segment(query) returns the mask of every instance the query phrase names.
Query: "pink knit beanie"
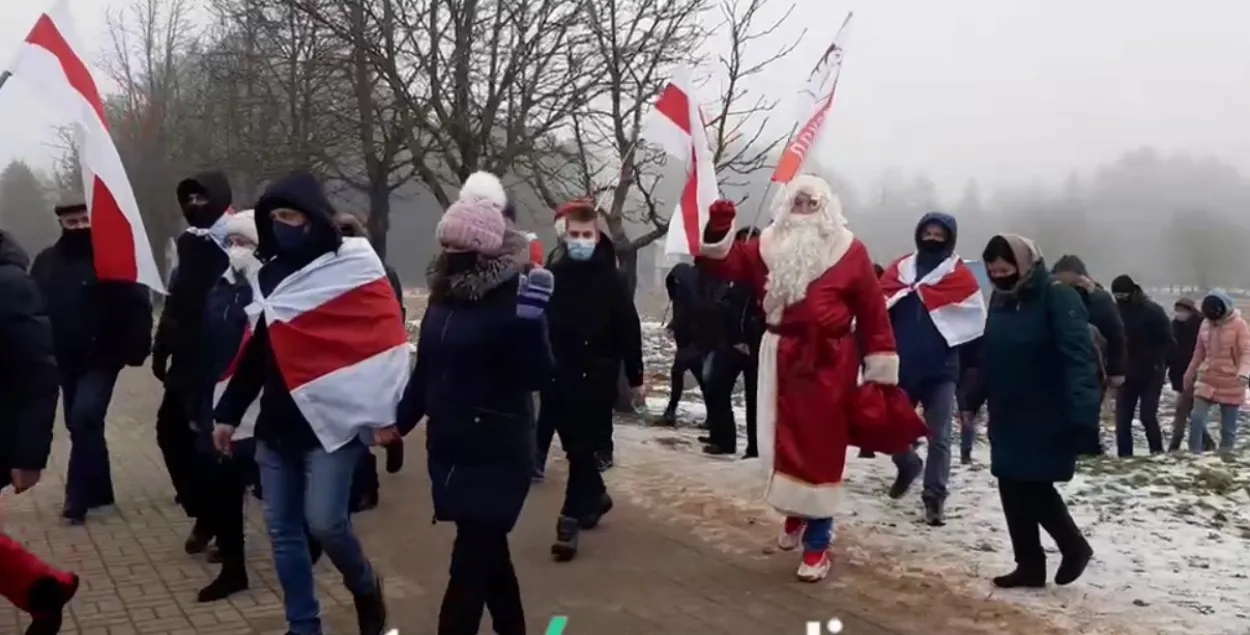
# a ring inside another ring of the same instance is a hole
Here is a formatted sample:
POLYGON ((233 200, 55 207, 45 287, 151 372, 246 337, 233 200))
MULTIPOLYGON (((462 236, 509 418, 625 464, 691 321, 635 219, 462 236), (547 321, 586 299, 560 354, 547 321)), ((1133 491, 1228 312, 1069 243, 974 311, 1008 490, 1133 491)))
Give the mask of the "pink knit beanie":
POLYGON ((447 248, 474 252, 489 255, 497 255, 502 248, 506 225, 502 211, 507 202, 506 195, 497 177, 485 172, 479 172, 470 176, 462 187, 459 197, 446 211, 437 225, 436 237, 440 244, 447 248))

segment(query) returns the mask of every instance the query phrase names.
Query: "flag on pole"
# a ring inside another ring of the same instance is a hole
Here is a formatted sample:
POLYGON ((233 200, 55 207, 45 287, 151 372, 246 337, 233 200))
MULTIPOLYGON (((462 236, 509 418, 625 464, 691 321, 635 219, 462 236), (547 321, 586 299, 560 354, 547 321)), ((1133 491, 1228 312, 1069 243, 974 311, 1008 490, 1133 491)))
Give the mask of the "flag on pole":
POLYGON ((826 119, 833 106, 838 79, 841 71, 846 34, 852 15, 848 14, 832 43, 812 71, 804 88, 800 93, 801 112, 798 116, 803 125, 785 148, 772 178, 772 182, 786 184, 801 172, 809 154, 819 139, 826 119))
POLYGON ((658 144, 670 155, 688 166, 687 177, 677 206, 670 218, 665 244, 665 254, 672 256, 692 256, 700 253, 702 232, 708 220, 708 211, 712 203, 719 198, 719 193, 712 153, 706 133, 705 122, 701 107, 695 98, 690 70, 682 66, 675 72, 673 77, 661 93, 655 109, 643 124, 642 136, 658 144))
POLYGON ((138 205, 117 149, 109 135, 109 126, 97 86, 84 60, 66 0, 57 0, 50 10, 41 15, 23 42, 15 60, 8 68, 9 73, 37 90, 52 106, 64 109, 73 116, 82 169, 84 191, 91 218, 96 273, 100 279, 139 282, 160 293, 165 291, 139 211, 138 205))
POLYGON ((366 238, 345 238, 339 250, 321 256, 281 281, 268 295, 260 298, 246 309, 252 324, 264 318, 269 344, 292 398, 326 451, 333 451, 345 445, 363 431, 395 424, 396 409, 408 381, 411 355, 403 318, 383 265, 366 238))

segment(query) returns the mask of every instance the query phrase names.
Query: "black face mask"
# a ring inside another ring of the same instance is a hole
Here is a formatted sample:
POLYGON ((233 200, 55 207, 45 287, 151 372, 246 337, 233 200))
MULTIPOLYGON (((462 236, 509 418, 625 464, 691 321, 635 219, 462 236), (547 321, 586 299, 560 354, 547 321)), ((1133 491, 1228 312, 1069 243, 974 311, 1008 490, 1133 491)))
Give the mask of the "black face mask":
POLYGON ((1010 291, 1015 289, 1020 280, 1020 275, 1017 273, 1006 276, 996 277, 990 278, 993 285, 998 289, 1004 291, 1010 291))
POLYGON ((919 241, 918 246, 919 251, 926 254, 938 254, 942 252, 946 249, 946 243, 943 241, 929 239, 919 241))
POLYGON ((447 273, 457 273, 470 270, 476 266, 478 259, 478 254, 473 252, 448 252, 444 254, 446 265, 447 273))
POLYGON ((88 252, 92 249, 91 237, 92 233, 90 228, 84 228, 82 229, 63 229, 62 232, 60 242, 63 248, 68 252, 74 254, 83 254, 88 252))
POLYGON ((190 226, 202 229, 207 229, 211 227, 221 215, 212 210, 208 204, 184 204, 182 209, 184 217, 190 226))

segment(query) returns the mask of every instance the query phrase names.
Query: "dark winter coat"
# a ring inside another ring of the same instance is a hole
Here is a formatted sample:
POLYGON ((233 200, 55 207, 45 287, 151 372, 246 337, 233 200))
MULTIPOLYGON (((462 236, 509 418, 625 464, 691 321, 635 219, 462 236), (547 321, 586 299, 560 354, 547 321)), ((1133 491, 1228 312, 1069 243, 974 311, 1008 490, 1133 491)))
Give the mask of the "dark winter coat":
POLYGON ((548 383, 553 366, 545 321, 518 318, 516 306, 521 267, 507 258, 479 257, 472 270, 449 271, 446 258, 438 257, 429 273, 430 301, 419 332, 416 366, 398 408, 396 420, 402 433, 410 431, 424 415, 429 417, 426 441, 435 515, 439 521, 476 521, 509 530, 514 526, 529 490, 535 456, 535 423, 532 413, 532 393, 548 383))
POLYGON ((1200 313, 1195 310, 1187 320, 1173 320, 1171 324, 1175 345, 1172 349, 1168 363, 1168 377, 1173 390, 1179 392, 1183 391, 1183 382, 1185 373, 1193 356, 1203 319, 1200 313))
POLYGON ((81 372, 95 368, 118 369, 125 365, 141 367, 150 352, 153 320, 149 292, 143 285, 118 281, 97 280, 91 245, 75 246, 63 238, 38 254, 29 272, 39 287, 52 327, 58 367, 67 372, 81 372))
POLYGON ((1174 342, 1170 320, 1164 309, 1138 289, 1127 301, 1117 303, 1127 342, 1127 367, 1125 373, 1125 383, 1149 383, 1162 381, 1166 373, 1174 342))
MULTIPOLYGON (((914 398, 931 386, 945 382, 958 382, 960 373, 959 355, 957 349, 950 347, 934 323, 930 313, 916 293, 911 293, 894 304, 889 312, 900 361, 899 385, 914 398)), ((934 254, 916 253, 916 278, 921 279, 954 253, 958 234, 958 226, 954 217, 940 212, 932 212, 924 215, 915 227, 914 238, 918 246, 921 231, 925 226, 936 223, 945 228, 950 238, 943 252, 934 254)))
POLYGON ((643 370, 640 320, 623 276, 617 271, 613 249, 607 237, 602 237, 591 260, 579 262, 565 256, 556 258, 549 267, 555 278, 555 287, 547 312, 556 367, 554 381, 561 391, 566 389, 612 402, 615 398, 619 370, 623 362, 625 375, 630 386, 642 386, 643 370))
POLYGON ((1127 371, 1127 344, 1124 325, 1112 295, 1099 285, 1095 284, 1091 288, 1075 287, 1086 309, 1090 324, 1095 327, 1106 341, 1105 358, 1105 369, 1108 376, 1124 376, 1127 371))
POLYGON ((0 360, 0 438, 0 488, 9 485, 11 469, 44 469, 50 452, 59 386, 52 337, 52 329, 36 284, 27 273, 28 258, 9 234, 0 230, 0 360))
POLYGON ((672 315, 667 328, 672 331, 675 344, 680 350, 694 350, 705 354, 723 346, 726 336, 726 313, 729 309, 728 300, 725 296, 727 286, 720 280, 701 271, 692 263, 678 263, 667 274, 665 282, 672 309, 672 315))
MULTIPOLYGON (((337 250, 342 243, 342 235, 333 220, 335 212, 319 183, 308 173, 294 173, 275 182, 266 189, 255 206, 258 236, 257 255, 265 262, 258 274, 258 287, 263 296, 270 294, 281 281, 323 254, 337 250), (304 249, 293 253, 278 250, 269 213, 276 208, 287 208, 302 212, 308 217, 310 233, 304 249)), ((256 439, 279 451, 301 452, 320 447, 320 443, 292 398, 280 371, 270 343, 265 323, 262 319, 242 352, 234 373, 214 412, 215 421, 237 426, 253 401, 260 395, 260 409, 255 434, 256 439)))
MULTIPOLYGON (((229 265, 228 257, 223 248, 211 237, 185 232, 176 238, 178 273, 171 283, 158 325, 152 353, 154 367, 168 366, 166 385, 179 390, 194 390, 198 370, 203 367, 202 356, 207 354, 200 337, 205 302, 208 294, 229 265)), ((229 209, 232 195, 226 177, 220 172, 203 172, 183 181, 178 188, 180 194, 191 184, 198 184, 207 194, 211 211, 219 216, 229 209)), ((194 414, 195 404, 188 404, 188 411, 194 414)))
POLYGON ((199 431, 202 449, 208 451, 212 449, 210 436, 213 424, 213 403, 215 386, 226 373, 237 355, 247 329, 248 319, 245 309, 253 300, 253 292, 250 284, 241 276, 229 278, 222 276, 206 298, 202 335, 207 353, 203 355, 194 398, 198 406, 198 415, 194 421, 199 431))
POLYGON ((724 336, 722 346, 733 347, 743 343, 753 351, 757 351, 765 328, 765 317, 760 303, 748 285, 737 283, 722 283, 724 289, 720 312, 722 319, 724 336))
POLYGON ((1015 294, 995 293, 991 299, 985 334, 982 341, 981 386, 988 404, 988 434, 991 446, 991 466, 994 477, 1033 482, 1067 481, 1073 477, 1077 455, 1086 450, 1098 431, 1101 395, 1096 359, 1084 306, 1074 289, 1056 280, 1038 263, 1023 286, 1015 294))

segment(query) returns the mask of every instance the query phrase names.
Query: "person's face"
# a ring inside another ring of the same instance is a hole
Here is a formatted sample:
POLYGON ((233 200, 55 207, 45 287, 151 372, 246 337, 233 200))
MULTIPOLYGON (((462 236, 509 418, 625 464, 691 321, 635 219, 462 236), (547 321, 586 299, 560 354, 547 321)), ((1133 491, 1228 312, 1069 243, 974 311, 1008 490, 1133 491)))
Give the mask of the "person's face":
POLYGON ((987 274, 992 278, 1007 278, 1019 273, 1017 266, 1009 261, 999 259, 986 263, 987 274))
POLYGON ((566 231, 565 236, 566 240, 572 240, 589 241, 598 242, 598 229, 594 221, 578 221, 570 219, 566 221, 566 231))
POLYGON ((227 248, 234 248, 236 247, 249 249, 254 251, 258 246, 248 238, 244 236, 236 234, 230 234, 226 236, 225 243, 227 248))
POLYGON ((299 211, 287 208, 279 208, 270 212, 270 218, 274 221, 292 227, 302 227, 306 225, 308 221, 307 216, 299 211))
POLYGON ((209 201, 205 193, 196 191, 197 192, 191 192, 187 195, 186 204, 189 207, 201 207, 209 205, 209 201))
POLYGON ((791 213, 802 216, 814 214, 818 212, 820 207, 819 201, 806 193, 800 192, 794 197, 791 213))
POLYGON ((1117 292, 1113 294, 1114 299, 1118 302, 1127 302, 1131 300, 1132 294, 1128 292, 1117 292))
POLYGON ((1079 285, 1082 277, 1078 273, 1070 271, 1062 271, 1054 274, 1056 278, 1060 281, 1070 285, 1079 285))
POLYGON ((1194 315, 1191 311, 1185 308, 1177 307, 1174 311, 1174 319, 1181 321, 1187 321, 1194 315))
POLYGON ((63 215, 58 218, 59 222, 62 228, 66 230, 72 230, 87 229, 91 227, 90 217, 88 211, 82 211, 63 215))
POLYGON ((949 238, 948 233, 944 227, 936 223, 931 223, 922 227, 919 238, 922 241, 933 241, 943 243, 947 242, 949 238))

